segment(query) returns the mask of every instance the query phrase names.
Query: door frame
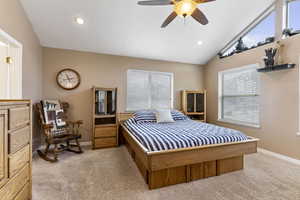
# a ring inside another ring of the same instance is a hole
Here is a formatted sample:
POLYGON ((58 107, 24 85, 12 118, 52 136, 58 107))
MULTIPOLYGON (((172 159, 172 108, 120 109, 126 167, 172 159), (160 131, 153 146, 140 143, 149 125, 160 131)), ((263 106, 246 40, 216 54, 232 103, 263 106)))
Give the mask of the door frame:
MULTIPOLYGON (((18 63, 18 67, 17 68, 9 67, 9 72, 7 87, 10 88, 11 88, 12 82, 11 77, 15 75, 14 79, 17 80, 16 83, 13 84, 17 86, 12 89, 13 90, 16 92, 12 93, 9 89, 8 91, 5 99, 22 99, 22 71, 23 65, 22 67, 23 61, 23 45, 13 37, 0 28, 0 40, 2 39, 9 43, 8 49, 11 46, 13 46, 18 49, 17 56, 18 58, 16 59, 18 63)), ((0 98, 1 100, 1 96, 0 98)))

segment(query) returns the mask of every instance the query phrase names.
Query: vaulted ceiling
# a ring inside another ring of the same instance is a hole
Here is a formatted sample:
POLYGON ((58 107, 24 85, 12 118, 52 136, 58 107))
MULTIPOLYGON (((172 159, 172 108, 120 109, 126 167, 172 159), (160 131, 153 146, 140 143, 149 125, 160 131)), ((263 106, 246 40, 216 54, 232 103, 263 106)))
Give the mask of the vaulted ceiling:
POLYGON ((166 29, 161 29, 160 26, 165 19, 172 11, 172 6, 141 6, 137 5, 137 0, 21 0, 25 10, 41 42, 42 46, 117 55, 154 59, 197 64, 205 64, 213 57, 234 37, 253 20, 263 12, 275 0, 219 0, 198 6, 206 15, 210 23, 205 26, 201 25, 191 18, 187 18, 185 22, 182 18, 178 17, 166 29), (85 20, 85 24, 81 25, 76 24, 74 18, 81 17, 85 20), (198 45, 198 41, 202 41, 202 45, 198 45))

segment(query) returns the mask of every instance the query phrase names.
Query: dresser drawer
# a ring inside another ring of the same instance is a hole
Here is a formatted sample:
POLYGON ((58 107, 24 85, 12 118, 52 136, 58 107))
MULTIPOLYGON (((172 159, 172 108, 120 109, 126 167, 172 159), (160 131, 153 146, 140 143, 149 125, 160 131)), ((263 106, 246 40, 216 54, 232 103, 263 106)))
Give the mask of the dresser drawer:
POLYGON ((6 200, 10 200, 14 198, 23 188, 29 180, 29 165, 26 165, 20 172, 3 187, 0 190, 0 195, 1 199, 6 200))
POLYGON ((117 129, 116 126, 113 126, 109 127, 99 127, 95 128, 95 135, 96 139, 98 137, 115 137, 117 133, 117 129))
POLYGON ((99 148, 112 147, 117 146, 117 141, 116 137, 112 137, 110 138, 101 138, 95 139, 95 148, 99 148))
POLYGON ((20 127, 25 126, 23 125, 29 124, 30 120, 30 107, 28 106, 24 106, 26 107, 21 107, 13 108, 9 109, 9 129, 12 130, 17 128, 20 127))
POLYGON ((23 188, 17 195, 14 199, 15 200, 29 200, 30 194, 30 186, 28 182, 23 188))
POLYGON ((27 144, 29 143, 30 139, 30 127, 28 126, 10 133, 9 136, 9 146, 8 144, 9 149, 9 153, 14 153, 21 149, 23 147, 27 144))
POLYGON ((13 154, 9 156, 9 175, 10 179, 12 177, 29 162, 30 156, 30 149, 28 144, 27 146, 22 149, 14 154, 13 154))

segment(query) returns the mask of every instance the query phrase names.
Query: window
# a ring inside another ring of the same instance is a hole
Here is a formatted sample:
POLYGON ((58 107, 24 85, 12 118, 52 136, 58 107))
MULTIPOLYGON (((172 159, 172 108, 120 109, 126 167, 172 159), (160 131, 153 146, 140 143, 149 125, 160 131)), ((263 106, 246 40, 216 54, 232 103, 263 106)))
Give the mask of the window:
POLYGON ((287 6, 288 11, 286 12, 288 13, 287 18, 287 28, 292 29, 292 33, 294 31, 299 31, 300 29, 300 0, 289 0, 287 6))
POLYGON ((270 15, 269 15, 256 26, 243 37, 244 44, 245 44, 247 48, 257 47, 256 46, 260 43, 262 43, 266 42, 266 39, 275 36, 275 26, 276 14, 274 10, 270 15))
MULTIPOLYGON (((243 42, 242 49, 245 50, 251 49, 274 41, 275 34, 275 30, 276 26, 275 27, 276 19, 276 14, 275 10, 272 10, 270 14, 267 15, 252 28, 246 32, 243 36, 238 38, 241 38, 243 42)), ((236 41, 234 44, 225 49, 225 51, 221 53, 221 56, 228 56, 232 55, 236 53, 236 47, 238 44, 236 41)))
POLYGON ((144 109, 169 109, 173 107, 173 73, 157 72, 137 70, 127 70, 127 111, 134 111, 144 109))
POLYGON ((255 127, 259 127, 259 74, 256 70, 259 65, 251 65, 235 69, 227 70, 219 73, 219 114, 218 118, 220 122, 221 121, 243 125, 251 126, 255 127))

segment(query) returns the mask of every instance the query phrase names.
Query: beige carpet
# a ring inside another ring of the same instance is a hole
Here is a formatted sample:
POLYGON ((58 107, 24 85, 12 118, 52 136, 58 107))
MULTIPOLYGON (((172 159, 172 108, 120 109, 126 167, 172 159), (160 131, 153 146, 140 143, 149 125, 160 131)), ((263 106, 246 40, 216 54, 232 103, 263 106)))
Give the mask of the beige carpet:
POLYGON ((148 190, 146 185, 134 163, 129 156, 125 147, 93 151, 86 149, 84 154, 78 155, 68 153, 62 154, 60 162, 53 164, 49 163, 39 158, 35 158, 33 164, 33 200, 141 200, 300 200, 300 167, 262 154, 258 154, 247 156, 245 160, 245 170, 189 183, 172 186, 152 191, 148 190))

